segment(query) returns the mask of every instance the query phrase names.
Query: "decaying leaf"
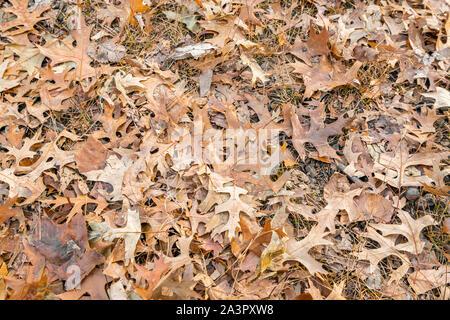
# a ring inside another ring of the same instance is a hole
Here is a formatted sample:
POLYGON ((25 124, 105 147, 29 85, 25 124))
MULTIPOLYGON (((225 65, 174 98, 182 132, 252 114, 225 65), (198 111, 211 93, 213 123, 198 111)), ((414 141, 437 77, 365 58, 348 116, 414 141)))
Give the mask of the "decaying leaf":
POLYGON ((180 60, 188 58, 192 58, 197 59, 205 55, 215 48, 216 47, 208 43, 196 43, 198 44, 189 45, 181 47, 176 48, 172 56, 173 60, 180 60))
POLYGON ((126 54, 126 49, 124 46, 116 44, 113 40, 107 40, 97 44, 91 43, 87 48, 87 54, 94 60, 104 64, 109 63, 118 63, 126 54))
POLYGON ((448 265, 448 205, 450 164, 448 71, 450 66, 450 9, 446 1, 391 1, 171 0, 161 1, 139 0, 99 1, 9 0, 0 2, 0 300, 21 299, 101 300, 248 299, 266 300, 423 299, 450 300, 448 265))

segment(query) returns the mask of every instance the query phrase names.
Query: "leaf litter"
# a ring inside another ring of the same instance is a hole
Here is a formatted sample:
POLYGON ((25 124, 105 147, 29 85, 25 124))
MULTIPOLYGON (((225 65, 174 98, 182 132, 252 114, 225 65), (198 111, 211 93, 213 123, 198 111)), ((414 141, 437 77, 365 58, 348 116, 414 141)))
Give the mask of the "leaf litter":
POLYGON ((445 1, 315 1, 298 0, 242 1, 182 0, 148 1, 139 0, 74 2, 70 1, 7 0, 0 5, 0 299, 318 299, 449 299, 449 132, 449 4, 445 1))

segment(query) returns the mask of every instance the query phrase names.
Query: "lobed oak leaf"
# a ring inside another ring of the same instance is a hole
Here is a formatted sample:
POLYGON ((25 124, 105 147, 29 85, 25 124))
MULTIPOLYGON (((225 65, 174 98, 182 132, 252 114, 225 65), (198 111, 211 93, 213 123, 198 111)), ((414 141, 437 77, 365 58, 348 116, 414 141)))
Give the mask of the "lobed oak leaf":
POLYGON ((387 257, 391 256, 397 256, 407 268, 402 268, 403 274, 396 276, 399 278, 405 275, 409 268, 410 264, 409 260, 407 256, 396 249, 395 242, 391 237, 386 237, 378 233, 374 228, 369 226, 368 230, 362 236, 369 238, 377 242, 380 246, 380 248, 370 249, 363 247, 360 251, 355 254, 359 260, 366 260, 370 262, 369 271, 370 273, 374 273, 377 268, 379 262, 387 257))
POLYGON ((415 220, 407 212, 402 210, 398 210, 398 216, 402 223, 400 224, 372 224, 372 227, 382 232, 384 236, 395 235, 400 235, 404 236, 407 240, 407 242, 398 244, 395 246, 396 250, 405 251, 417 255, 421 253, 425 246, 425 242, 420 237, 422 229, 437 223, 434 220, 430 215, 426 215, 422 217, 415 220))
POLYGON ((3 9, 4 11, 13 13, 16 17, 14 20, 0 24, 0 31, 9 36, 17 35, 23 33, 30 31, 34 31, 34 25, 40 21, 49 19, 45 17, 39 17, 46 11, 51 8, 48 6, 43 6, 36 8, 31 12, 28 11, 28 2, 21 0, 10 0, 12 6, 3 9))
POLYGON ((19 85, 22 80, 23 80, 24 76, 14 79, 5 79, 4 76, 6 70, 8 66, 11 62, 10 60, 4 60, 0 65, 0 92, 2 92, 15 87, 19 85))
POLYGON ((42 54, 52 60, 50 65, 55 66, 63 63, 72 62, 76 64, 76 69, 75 73, 77 79, 82 80, 91 77, 96 77, 97 72, 94 68, 90 66, 91 59, 87 53, 87 49, 90 43, 90 33, 92 29, 92 26, 88 27, 85 24, 84 18, 81 18, 80 23, 80 28, 71 31, 71 35, 76 42, 76 46, 75 47, 63 41, 59 46, 45 47, 38 45, 37 46, 42 54))
POLYGON ((94 170, 89 171, 84 173, 88 180, 95 181, 99 181, 109 183, 113 188, 112 192, 104 192, 104 196, 110 201, 119 201, 123 199, 122 192, 122 188, 123 180, 125 173, 132 164, 132 160, 125 156, 120 159, 115 155, 111 155, 106 161, 106 165, 104 169, 94 170))
POLYGON ((376 159, 373 169, 375 178, 385 182, 396 188, 402 187, 429 185, 430 187, 433 183, 432 179, 419 171, 412 171, 412 173, 407 173, 407 169, 413 168, 420 165, 425 166, 432 167, 435 161, 440 161, 447 158, 450 154, 449 152, 420 152, 412 154, 409 154, 406 141, 402 140, 397 150, 393 152, 385 152, 380 154, 378 159, 376 159))
POLYGON ((2 225, 5 221, 14 216, 23 214, 22 209, 18 208, 12 208, 12 207, 17 199, 17 196, 6 200, 1 206, 0 204, 0 225, 2 225))
POLYGON ((144 299, 149 300, 153 294, 153 290, 157 287, 161 280, 162 275, 168 270, 170 264, 164 262, 164 258, 157 258, 154 262, 154 266, 152 270, 149 270, 144 267, 134 264, 136 268, 138 273, 147 281, 148 285, 147 289, 140 288, 135 285, 133 285, 135 289, 136 293, 144 299))
POLYGON ((87 206, 89 204, 96 204, 97 206, 94 212, 98 215, 100 215, 104 209, 109 205, 101 196, 97 199, 93 199, 85 195, 80 195, 76 197, 64 197, 56 196, 54 200, 42 200, 41 202, 49 205, 53 205, 53 209, 68 204, 73 206, 67 216, 67 224, 71 221, 72 217, 79 213, 83 213, 83 206, 87 206))
POLYGON ((41 66, 45 58, 45 56, 40 53, 39 49, 34 47, 32 48, 26 46, 15 44, 11 44, 6 47, 20 57, 19 59, 13 63, 8 67, 9 74, 13 73, 17 73, 18 76, 20 71, 26 71, 29 76, 33 76, 38 70, 41 66))
POLYGON ((164 262, 170 264, 170 271, 167 276, 175 271, 180 268, 189 264, 196 263, 198 264, 200 262, 196 259, 190 257, 190 249, 191 243, 193 239, 193 235, 187 238, 184 234, 183 236, 178 238, 177 245, 180 251, 179 255, 175 257, 170 257, 164 256, 164 262))
POLYGON ((325 233, 323 228, 319 226, 314 226, 309 232, 307 236, 303 239, 299 241, 291 237, 286 243, 286 247, 285 252, 283 255, 283 261, 297 261, 304 265, 311 274, 315 274, 319 273, 326 274, 329 273, 323 269, 321 264, 310 255, 309 251, 317 246, 330 245, 334 244, 330 241, 323 238, 328 234, 325 233))
POLYGON ((223 232, 227 232, 227 236, 230 241, 235 237, 236 231, 239 227, 240 215, 241 212, 246 213, 250 218, 254 217, 255 209, 251 206, 240 199, 240 195, 247 194, 247 190, 234 186, 229 186, 216 189, 215 191, 219 193, 228 193, 231 197, 223 203, 216 206, 215 209, 215 213, 218 214, 228 212, 228 217, 227 222, 223 225, 216 227, 212 235, 219 234, 223 232))
POLYGON ((232 2, 237 4, 241 4, 240 14, 239 17, 242 21, 247 22, 260 26, 262 26, 262 24, 260 20, 256 17, 255 12, 259 9, 256 9, 256 5, 257 6, 263 2, 265 1, 263 0, 233 0, 232 2))
POLYGON ((316 34, 311 21, 310 24, 310 31, 308 40, 305 43, 299 38, 296 39, 293 47, 291 53, 301 59, 307 64, 311 67, 311 57, 318 55, 322 55, 326 56, 330 52, 328 46, 329 37, 330 33, 324 28, 319 34, 316 34))
POLYGON ((337 87, 347 85, 353 85, 358 83, 356 75, 362 64, 359 60, 355 62, 350 69, 346 70, 342 65, 337 63, 333 64, 323 55, 318 65, 310 66, 304 63, 298 61, 289 65, 294 68, 293 73, 301 74, 305 85, 306 86, 305 95, 308 98, 312 96, 314 92, 318 90, 323 91, 328 91, 337 87))
POLYGON ((450 187, 445 182, 445 178, 450 172, 450 168, 447 166, 441 170, 440 165, 440 159, 433 159, 433 169, 431 170, 424 168, 425 174, 433 180, 433 184, 431 185, 423 184, 424 190, 439 196, 445 197, 450 195, 450 187))
POLYGON ((104 222, 100 223, 94 222, 90 222, 89 224, 93 231, 96 232, 97 236, 107 241, 112 241, 118 238, 123 238, 125 242, 125 265, 128 265, 131 260, 134 259, 134 253, 141 234, 141 224, 139 216, 139 213, 135 210, 128 209, 127 214, 127 223, 125 227, 121 228, 111 228, 108 224, 104 222))
POLYGON ((446 290, 445 287, 450 281, 450 273, 448 265, 441 265, 438 270, 433 269, 427 270, 418 270, 414 272, 408 276, 408 281, 411 286, 416 294, 423 294, 432 289, 443 286, 443 290, 446 290))
POLYGON ((42 181, 41 173, 44 171, 54 167, 55 161, 50 161, 48 162, 43 162, 33 170, 27 174, 18 176, 14 173, 15 169, 13 168, 8 168, 0 171, 0 181, 2 181, 9 185, 9 189, 8 196, 10 198, 18 197, 22 197, 26 199, 21 205, 31 203, 37 199, 46 188, 42 181))
POLYGON ((248 40, 247 39, 241 30, 241 29, 248 30, 248 28, 243 21, 238 18, 239 17, 235 18, 231 16, 226 16, 223 20, 219 21, 213 21, 215 20, 200 22, 200 25, 204 28, 206 32, 212 32, 216 34, 215 37, 206 41, 221 50, 226 52, 230 50, 237 45, 241 45, 247 48, 253 47, 257 47, 257 44, 248 40))
POLYGON ((325 105, 321 105, 314 110, 309 111, 310 119, 310 124, 309 128, 306 128, 301 125, 293 106, 290 111, 290 118, 292 125, 292 143, 302 159, 305 160, 306 152, 304 146, 306 142, 313 144, 317 150, 319 157, 339 159, 339 157, 334 149, 328 144, 328 137, 340 134, 343 128, 351 123, 355 119, 351 117, 345 118, 342 116, 336 121, 328 125, 324 123, 325 117, 325 105))
POLYGON ((249 66, 252 71, 253 74, 252 79, 252 85, 254 86, 257 80, 259 79, 263 84, 268 81, 264 72, 262 69, 253 58, 249 58, 245 53, 242 53, 240 57, 242 61, 245 65, 249 66))

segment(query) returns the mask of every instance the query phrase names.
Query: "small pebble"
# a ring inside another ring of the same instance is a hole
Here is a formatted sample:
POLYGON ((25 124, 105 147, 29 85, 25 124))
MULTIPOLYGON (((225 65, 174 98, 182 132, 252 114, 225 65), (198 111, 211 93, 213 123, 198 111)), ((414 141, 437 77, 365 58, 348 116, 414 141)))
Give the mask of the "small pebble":
POLYGON ((406 195, 407 200, 413 201, 419 198, 420 196, 420 192, 418 188, 409 188, 406 192, 405 197, 406 195))

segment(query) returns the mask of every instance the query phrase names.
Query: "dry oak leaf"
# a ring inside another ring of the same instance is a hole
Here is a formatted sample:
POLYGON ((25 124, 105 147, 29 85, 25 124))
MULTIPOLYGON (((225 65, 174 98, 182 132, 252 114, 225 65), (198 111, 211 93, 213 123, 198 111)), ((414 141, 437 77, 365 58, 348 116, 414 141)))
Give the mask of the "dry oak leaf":
POLYGON ((9 44, 6 48, 11 51, 15 54, 19 56, 19 59, 13 63, 8 69, 8 74, 16 73, 18 75, 18 71, 26 71, 29 76, 33 76, 41 66, 45 58, 40 52, 39 49, 34 47, 32 48, 26 46, 15 44, 9 44))
POLYGON ((312 67, 304 63, 298 61, 289 65, 294 68, 293 73, 301 74, 306 88, 304 96, 308 98, 312 96, 314 92, 318 90, 323 91, 328 91, 334 88, 345 85, 351 85, 358 84, 357 73, 362 64, 360 61, 356 61, 350 69, 346 70, 342 64, 338 63, 331 64, 327 57, 322 56, 318 64, 316 64, 312 67))
POLYGON ((91 136, 89 136, 86 142, 82 143, 81 147, 75 154, 75 159, 79 172, 83 173, 94 170, 100 170, 105 168, 106 163, 107 151, 102 144, 98 140, 91 136))
POLYGON ((341 210, 345 210, 348 215, 348 219, 351 223, 361 219, 361 211, 358 209, 355 197, 359 196, 363 189, 357 189, 351 190, 347 179, 343 174, 335 173, 324 188, 324 197, 328 205, 315 215, 317 222, 324 228, 328 228, 331 232, 335 232, 335 219, 337 215, 341 210))
POLYGON ((55 66, 62 63, 73 62, 77 65, 75 73, 77 79, 82 80, 86 78, 97 76, 96 70, 90 66, 91 59, 87 53, 87 49, 90 43, 90 33, 92 29, 92 26, 88 27, 85 25, 84 18, 82 18, 79 29, 70 31, 72 37, 76 42, 76 46, 74 47, 66 41, 61 42, 60 46, 44 47, 37 45, 42 54, 51 59, 51 66, 55 66))
POLYGON ((148 300, 152 297, 153 291, 159 284, 162 276, 165 272, 169 268, 170 264, 164 262, 164 258, 157 258, 154 262, 154 266, 152 270, 149 270, 144 267, 134 264, 136 268, 138 273, 147 281, 148 285, 147 289, 140 288, 133 284, 135 291, 138 295, 144 299, 148 300))
POLYGON ((436 223, 430 215, 426 215, 417 219, 413 219, 408 212, 402 210, 398 210, 398 216, 402 222, 401 224, 371 224, 372 227, 382 232, 384 236, 395 235, 401 235, 407 239, 407 242, 401 243, 395 246, 396 250, 406 251, 413 254, 419 255, 425 247, 425 243, 420 237, 422 229, 432 225, 435 225, 436 223))
POLYGON ((381 153, 378 159, 376 159, 373 169, 375 178, 387 183, 395 188, 415 186, 418 187, 424 185, 433 185, 433 180, 426 175, 422 175, 418 170, 418 175, 413 172, 411 174, 407 174, 406 170, 410 167, 422 165, 425 166, 432 167, 434 162, 447 159, 450 154, 450 152, 424 152, 409 154, 407 142, 402 140, 399 147, 393 152, 389 152, 381 153))
POLYGON ((187 238, 184 234, 183 236, 178 238, 177 245, 180 251, 179 255, 175 257, 170 257, 164 256, 164 262, 169 264, 170 271, 165 278, 166 278, 172 273, 178 269, 186 265, 193 264, 194 262, 201 265, 199 259, 189 257, 191 252, 190 247, 193 237, 193 235, 187 238))
POLYGON ((263 26, 261 22, 255 15, 256 10, 258 10, 254 8, 266 0, 233 0, 232 2, 236 4, 241 4, 242 6, 240 10, 240 14, 239 17, 242 21, 247 22, 249 22, 259 26, 263 26))
POLYGON ((166 278, 154 291, 155 299, 162 299, 166 300, 168 299, 189 300, 192 298, 198 299, 196 300, 202 299, 201 295, 192 289, 197 285, 198 281, 192 280, 184 280, 180 282, 169 279, 166 278), (166 295, 167 292, 171 295, 166 295))
POLYGON ((213 232, 212 236, 219 234, 226 231, 229 241, 235 237, 236 231, 239 227, 240 215, 241 212, 245 213, 251 218, 253 218, 255 213, 255 209, 251 206, 240 199, 240 195, 247 194, 247 190, 234 186, 229 186, 227 187, 217 188, 215 191, 218 193, 226 193, 230 194, 230 198, 223 203, 216 206, 215 209, 215 213, 218 214, 228 212, 228 219, 226 223, 216 227, 213 232))
POLYGON ((25 175, 16 176, 14 168, 7 168, 0 172, 0 181, 2 181, 9 185, 9 190, 8 197, 12 198, 16 196, 26 198, 26 200, 20 204, 24 205, 32 202, 41 195, 41 194, 46 188, 42 181, 42 172, 49 169, 54 167, 56 161, 52 160, 52 161, 42 163, 32 171, 25 175))
POLYGON ((111 155, 106 161, 106 165, 104 169, 96 170, 89 171, 84 173, 88 180, 105 182, 111 184, 113 188, 113 191, 109 193, 105 192, 103 195, 110 201, 119 201, 123 199, 122 192, 122 187, 124 175, 133 162, 132 160, 125 156, 120 159, 115 155, 111 155))
POLYGON ((49 19, 45 17, 40 17, 42 13, 49 9, 49 6, 44 6, 34 9, 32 13, 28 11, 28 1, 22 0, 10 0, 11 6, 2 10, 13 13, 17 17, 13 20, 2 24, 0 24, 0 31, 9 36, 17 35, 25 32, 34 30, 34 25, 40 21, 49 19), (16 30, 10 30, 13 28, 17 28, 16 30))
POLYGON ((284 240, 280 237, 278 233, 272 230, 272 236, 270 242, 260 255, 260 270, 257 271, 263 272, 268 268, 272 269, 276 268, 276 261, 281 260, 277 258, 282 256, 286 249, 284 240))
POLYGON ((87 50, 87 54, 94 60, 104 64, 109 63, 118 63, 126 54, 126 48, 123 46, 114 42, 113 40, 109 39, 98 44, 92 43, 88 46, 87 50))
POLYGON ((124 134, 120 140, 117 134, 120 128, 126 129, 127 116, 124 114, 118 117, 114 117, 114 104, 110 105, 106 102, 104 105, 104 111, 102 115, 99 120, 102 124, 102 128, 92 133, 93 137, 99 140, 106 138, 110 141, 104 145, 106 149, 111 149, 115 148, 119 146, 121 141, 124 140, 124 134))
POLYGON ((289 112, 292 125, 292 143, 302 159, 305 160, 306 152, 304 146, 306 142, 313 144, 318 153, 319 159, 329 162, 329 158, 339 159, 339 157, 334 149, 328 144, 328 137, 335 135, 341 134, 343 128, 348 125, 353 121, 352 117, 345 118, 342 116, 337 120, 330 124, 325 124, 324 121, 326 117, 325 109, 325 105, 321 104, 315 110, 309 111, 310 117, 310 123, 309 128, 306 128, 301 125, 298 117, 293 106, 289 112))
POLYGON ((4 79, 4 75, 7 68, 11 61, 12 60, 4 60, 0 66, 0 92, 13 88, 19 85, 21 81, 24 77, 13 79, 4 79))
POLYGON ((1 136, 0 137, 0 142, 2 143, 2 147, 8 150, 7 154, 14 157, 15 163, 18 166, 23 160, 28 158, 32 159, 37 153, 36 151, 32 151, 32 149, 35 149, 35 145, 42 143, 43 139, 39 139, 39 134, 35 134, 32 138, 23 138, 24 130, 19 130, 18 126, 11 124, 8 132, 1 136))
POLYGON ((286 235, 281 228, 277 229, 272 229, 270 219, 266 219, 265 224, 263 229, 261 229, 254 233, 251 231, 248 224, 241 214, 240 220, 241 234, 242 239, 234 238, 231 241, 232 254, 239 259, 245 253, 245 257, 239 267, 243 271, 256 271, 256 267, 260 263, 261 267, 259 271, 263 272, 271 263, 274 259, 284 252, 284 249, 280 250, 272 250, 276 247, 283 241, 280 238, 287 236, 286 235), (263 247, 273 241, 271 240, 274 239, 271 248, 265 248, 263 247), (275 239, 274 237, 275 232, 277 235, 275 239))
POLYGON ((445 181, 445 177, 450 174, 450 166, 445 166, 441 171, 440 165, 440 161, 437 159, 433 159, 433 170, 430 170, 425 167, 424 170, 426 175, 432 179, 434 183, 433 185, 424 185, 424 190, 434 194, 440 196, 446 197, 450 195, 450 187, 445 181))
POLYGON ((380 195, 375 193, 370 193, 365 190, 356 201, 356 205, 361 214, 368 219, 375 219, 376 222, 383 222, 388 223, 391 219, 394 212, 394 207, 392 206, 392 202, 380 195))
POLYGON ((399 209, 398 214, 403 224, 370 224, 368 231, 362 235, 379 243, 380 247, 375 249, 362 248, 356 255, 359 260, 368 260, 370 263, 370 273, 374 272, 379 262, 383 259, 391 255, 397 256, 402 261, 403 265, 395 270, 391 275, 390 281, 399 280, 405 275, 411 265, 408 258, 402 251, 408 252, 412 254, 419 255, 423 250, 425 246, 425 242, 420 237, 422 229, 428 226, 436 224, 432 217, 427 215, 415 220, 405 211, 399 209), (396 240, 399 234, 407 239, 407 241, 396 244, 396 240), (377 232, 376 230, 381 231, 382 235, 377 232))
POLYGON ((369 268, 369 272, 373 273, 376 271, 378 263, 382 260, 391 255, 396 256, 402 261, 402 264, 407 268, 401 267, 396 270, 401 270, 402 274, 397 275, 397 278, 400 278, 405 275, 410 265, 408 257, 404 254, 400 252, 396 249, 395 242, 391 237, 386 237, 380 234, 373 228, 369 226, 366 232, 361 235, 377 242, 381 246, 375 249, 371 249, 363 247, 358 253, 351 253, 359 258, 357 260, 366 260, 370 262, 369 268))
POLYGON ((27 273, 27 278, 24 280, 9 276, 5 276, 4 280, 7 287, 11 288, 11 292, 9 295, 8 300, 44 300, 48 291, 48 287, 49 285, 47 273, 43 271, 38 279, 34 280, 29 278, 27 273))
POLYGON ((325 233, 323 228, 319 226, 313 227, 305 238, 299 241, 294 238, 290 238, 286 243, 286 247, 285 252, 283 255, 283 261, 297 261, 304 265, 307 269, 313 275, 318 273, 327 274, 328 272, 323 269, 321 264, 310 255, 309 251, 316 246, 333 245, 333 242, 329 241, 324 238, 328 233, 325 233))
POLYGON ((436 87, 436 91, 431 93, 422 93, 423 96, 430 98, 435 99, 434 109, 435 108, 443 108, 449 106, 450 106, 450 92, 444 88, 440 87, 436 87))
POLYGON ((175 49, 173 55, 172 53, 172 58, 175 60, 180 60, 184 59, 191 58, 197 59, 207 54, 212 50, 217 48, 213 45, 209 43, 195 43, 195 44, 183 46, 184 47, 179 47, 175 49))
POLYGON ((17 198, 17 195, 16 197, 10 198, 5 201, 1 206, 0 204, 0 225, 2 225, 5 221, 14 216, 23 214, 22 209, 18 208, 12 208, 17 198))
POLYGON ((76 197, 64 197, 56 196, 54 200, 42 200, 40 201, 48 205, 54 205, 52 209, 54 210, 58 207, 69 204, 73 206, 67 216, 67 224, 72 218, 72 217, 79 213, 83 213, 83 206, 90 204, 96 204, 96 208, 94 212, 96 215, 100 215, 104 209, 110 204, 104 200, 101 196, 97 199, 93 199, 85 195, 80 195, 76 197))
POLYGON ((301 300, 346 300, 346 299, 342 294, 345 287, 346 282, 345 280, 341 281, 338 285, 333 285, 333 289, 332 290, 325 299, 324 298, 321 293, 320 289, 315 286, 313 281, 309 278, 308 277, 309 287, 309 293, 311 297, 311 299, 299 299, 301 300))
POLYGON ((125 290, 122 280, 119 280, 111 284, 107 292, 110 299, 111 300, 128 300, 128 296, 125 290))
POLYGON ((103 222, 99 223, 93 222, 88 223, 95 234, 99 237, 106 241, 112 241, 118 238, 123 238, 125 241, 125 265, 128 265, 130 261, 134 258, 134 253, 141 234, 141 225, 139 215, 139 213, 135 210, 128 209, 127 214, 127 225, 122 228, 114 228, 110 227, 107 223, 103 222))
POLYGON ((256 47, 257 44, 248 40, 247 40, 246 36, 242 33, 241 28, 247 31, 249 30, 243 21, 236 17, 228 16, 223 19, 219 21, 215 20, 207 21, 200 22, 200 24, 205 30, 205 32, 211 31, 217 35, 213 38, 205 41, 213 45, 219 49, 225 49, 224 47, 231 41, 230 45, 231 49, 237 45, 241 45, 245 47, 245 48, 256 47))
POLYGON ((85 293, 89 294, 91 300, 109 300, 105 287, 107 282, 106 277, 99 268, 97 268, 87 276, 81 283, 81 289, 71 290, 58 295, 59 298, 63 300, 77 300, 81 298, 85 293))
MULTIPOLYGON (((432 289, 442 286, 446 286, 446 284, 450 283, 450 270, 449 265, 443 265, 438 269, 422 270, 418 270, 414 272, 408 276, 408 281, 411 286, 416 294, 422 294, 432 289)), ((449 289, 444 287, 443 290, 449 289)))
POLYGON ((242 61, 245 65, 249 66, 251 70, 253 75, 252 78, 252 85, 253 87, 258 79, 263 83, 263 84, 268 81, 264 72, 260 66, 258 64, 254 58, 250 58, 244 53, 242 53, 240 57, 242 61))
POLYGON ((305 43, 299 38, 296 39, 291 53, 301 59, 307 64, 311 66, 311 57, 318 55, 322 55, 326 56, 330 52, 328 46, 329 36, 329 32, 325 28, 317 35, 310 20, 310 34, 309 38, 305 43))
POLYGON ((40 150, 41 156, 38 161, 33 164, 33 166, 30 166, 30 170, 38 166, 43 165, 51 160, 55 163, 53 164, 60 167, 66 166, 65 165, 75 161, 74 156, 74 150, 66 151, 60 148, 57 144, 62 144, 67 139, 74 141, 78 141, 80 137, 64 129, 55 137, 49 142, 44 144, 40 150))

